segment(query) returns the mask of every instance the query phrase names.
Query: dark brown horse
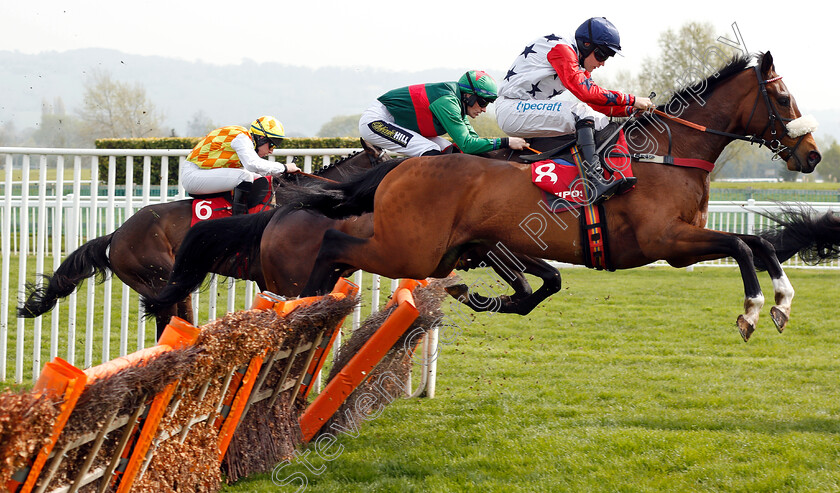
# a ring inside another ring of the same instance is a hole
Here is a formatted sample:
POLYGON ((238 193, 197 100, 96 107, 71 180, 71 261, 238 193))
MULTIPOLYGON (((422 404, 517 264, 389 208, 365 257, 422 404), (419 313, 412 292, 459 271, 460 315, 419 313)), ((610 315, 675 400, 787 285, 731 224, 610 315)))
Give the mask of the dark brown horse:
MULTIPOLYGON (((159 292, 166 284, 175 259, 175 253, 190 229, 192 198, 146 206, 129 218, 112 233, 89 241, 70 254, 52 275, 43 275, 44 281, 40 286, 30 286, 27 298, 18 309, 19 316, 30 318, 36 317, 52 309, 58 300, 71 294, 82 281, 96 275, 102 280, 110 271, 141 296, 159 292)), ((380 149, 362 141, 364 151, 353 154, 320 171, 317 175, 332 180, 342 180, 387 159, 387 155, 380 149)), ((218 263, 212 272, 227 276, 256 281, 261 288, 266 287, 258 257, 249 264, 218 263)), ((173 314, 192 322, 192 299, 187 295, 156 315, 158 337, 173 314)))
MULTIPOLYGON (((754 255, 766 265, 774 286, 775 302, 770 314, 780 332, 788 322, 794 292, 769 242, 753 235, 732 234, 705 229, 709 194, 709 173, 701 169, 637 161, 654 148, 677 157, 714 162, 728 143, 737 138, 768 144, 787 164, 788 169, 810 174, 821 159, 811 132, 790 135, 795 126, 788 123, 801 117, 796 102, 775 70, 770 53, 754 57, 737 57, 713 76, 675 94, 660 110, 681 110, 680 117, 706 129, 646 117, 629 131, 628 140, 635 157, 631 167, 638 181, 634 191, 608 200, 605 205, 610 243, 610 264, 617 269, 636 268, 662 259, 677 267, 729 256, 737 260, 744 284, 744 312, 736 320, 744 341, 752 334, 764 301, 753 263, 754 255), (642 143, 634 131, 647 139, 642 143)), ((328 292, 347 268, 357 268, 389 277, 425 278, 447 276, 463 251, 476 245, 503 245, 516 254, 580 264, 584 262, 575 212, 565 212, 548 219, 540 206, 541 192, 531 182, 531 172, 505 163, 464 155, 411 158, 388 170, 381 166, 348 186, 335 188, 333 197, 314 190, 293 190, 287 200, 334 217, 369 209, 374 213, 374 235, 361 239, 332 229, 325 234, 315 267, 302 293, 302 297, 328 292), (546 226, 537 233, 526 225, 539 217, 546 226)))
MULTIPOLYGON (((261 266, 266 290, 291 298, 299 295, 314 266, 324 233, 331 229, 359 238, 370 237, 373 233, 373 214, 365 214, 337 220, 305 209, 297 209, 292 205, 245 217, 230 217, 198 224, 189 231, 178 250, 169 283, 153 296, 144 296, 143 303, 147 314, 166 314, 173 304, 201 285, 208 273, 231 267, 231 263, 237 263, 244 267, 254 259, 261 266)), ((457 266, 459 270, 487 267, 491 268, 515 289, 512 294, 495 298, 468 292, 465 285, 459 284, 448 287, 450 294, 477 311, 489 311, 527 313, 534 307, 523 301, 544 299, 560 289, 560 272, 541 259, 515 255, 500 246, 478 245, 462 254, 457 266), (539 296, 534 296, 525 274, 537 276, 543 281, 538 290, 539 296)), ((341 274, 348 275, 356 269, 348 269, 341 274)))

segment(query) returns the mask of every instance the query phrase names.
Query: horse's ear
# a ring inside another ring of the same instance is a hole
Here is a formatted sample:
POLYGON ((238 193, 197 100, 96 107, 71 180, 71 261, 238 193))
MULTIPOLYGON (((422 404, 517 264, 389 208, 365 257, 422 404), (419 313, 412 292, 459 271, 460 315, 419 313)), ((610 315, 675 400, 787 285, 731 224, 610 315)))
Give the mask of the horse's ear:
POLYGON ((761 74, 765 74, 769 73, 772 68, 773 70, 773 58, 770 52, 768 51, 764 53, 761 61, 761 74))
POLYGON ((375 145, 369 143, 362 138, 360 138, 360 142, 362 146, 366 153, 376 156, 382 151, 375 145))

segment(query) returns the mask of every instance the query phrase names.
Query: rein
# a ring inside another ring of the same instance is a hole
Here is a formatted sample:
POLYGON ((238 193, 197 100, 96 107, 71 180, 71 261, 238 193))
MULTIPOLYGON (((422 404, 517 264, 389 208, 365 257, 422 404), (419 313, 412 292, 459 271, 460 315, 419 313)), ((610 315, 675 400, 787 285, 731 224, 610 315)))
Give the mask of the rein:
POLYGON ((299 170, 291 174, 297 174, 311 178, 313 178, 317 179, 331 183, 338 183, 340 182, 323 177, 317 175, 304 172, 299 170))

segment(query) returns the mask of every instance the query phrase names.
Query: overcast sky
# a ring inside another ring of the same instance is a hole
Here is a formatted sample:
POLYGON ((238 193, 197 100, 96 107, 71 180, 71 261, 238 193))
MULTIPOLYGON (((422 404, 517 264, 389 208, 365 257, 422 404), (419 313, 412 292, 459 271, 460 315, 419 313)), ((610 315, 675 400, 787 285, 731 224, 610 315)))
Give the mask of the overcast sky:
POLYGON ((163 56, 221 64, 235 64, 243 60, 310 66, 378 67, 395 70, 418 70, 434 68, 504 70, 532 39, 549 33, 570 34, 582 21, 593 16, 606 16, 619 28, 625 57, 612 60, 601 71, 635 70, 645 58, 658 53, 657 36, 668 27, 676 29, 689 20, 712 22, 718 34, 736 40, 731 25, 735 22, 749 51, 772 51, 777 69, 800 104, 807 111, 840 108, 839 98, 824 99, 837 83, 834 52, 837 27, 831 12, 810 6, 811 2, 735 1, 630 1, 506 0, 434 0, 389 2, 360 0, 281 0, 260 2, 156 0, 130 2, 79 0, 40 0, 29 2, 3 1, 0 10, 0 49, 30 53, 93 47, 113 48, 130 54, 163 56))

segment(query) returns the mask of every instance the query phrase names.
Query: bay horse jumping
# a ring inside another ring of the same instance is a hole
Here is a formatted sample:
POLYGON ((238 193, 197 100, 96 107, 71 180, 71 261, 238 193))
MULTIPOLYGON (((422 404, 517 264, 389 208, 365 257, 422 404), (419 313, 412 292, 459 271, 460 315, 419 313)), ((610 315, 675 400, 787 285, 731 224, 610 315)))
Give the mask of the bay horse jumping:
MULTIPOLYGON (((58 300, 70 295, 81 282, 96 275, 101 283, 109 272, 114 274, 123 282, 142 296, 159 292, 166 284, 175 261, 175 253, 189 231, 192 217, 192 198, 151 205, 141 208, 113 232, 85 243, 69 255, 52 275, 43 275, 43 282, 40 286, 30 285, 26 299, 18 308, 19 316, 29 318, 40 316, 53 308, 58 300)), ((363 151, 352 154, 319 171, 316 176, 332 180, 342 180, 387 160, 387 154, 381 149, 362 140, 363 151)), ((258 258, 243 267, 243 264, 218 263, 212 272, 226 276, 255 281, 263 289, 265 284, 258 258)), ((192 322, 192 302, 188 294, 156 315, 157 334, 159 337, 173 314, 192 322)), ((199 222, 195 227, 224 219, 199 222)), ((299 180, 311 180, 302 175, 299 180)))
MULTIPOLYGON (((775 70, 772 56, 768 53, 737 57, 704 81, 678 91, 659 111, 671 111, 693 125, 674 123, 647 115, 628 131, 633 173, 638 180, 635 190, 604 202, 610 247, 609 262, 615 269, 628 269, 663 260, 678 268, 707 260, 732 256, 738 263, 744 285, 744 311, 735 322, 745 342, 755 329, 764 301, 753 262, 755 256, 765 264, 774 286, 775 303, 770 314, 779 332, 788 323, 794 291, 769 242, 757 236, 706 230, 710 175, 706 169, 643 162, 653 147, 674 157, 714 162, 728 143, 737 138, 768 145, 792 170, 810 174, 822 158, 810 130, 802 128, 801 114, 791 93, 775 70), (634 132, 646 136, 641 143, 634 132)), ((376 168, 358 179, 341 186, 323 186, 334 195, 311 189, 291 189, 283 201, 312 208, 333 218, 373 210, 374 234, 362 239, 334 230, 326 231, 314 269, 300 296, 328 293, 344 270, 355 268, 393 278, 446 277, 466 248, 501 244, 518 254, 576 264, 584 264, 579 228, 559 226, 577 223, 577 212, 565 212, 544 220, 547 227, 538 234, 523 225, 531 218, 544 217, 541 191, 531 183, 531 170, 466 154, 411 158, 393 166, 376 168)), ((509 301, 536 306, 532 299, 509 301)))

